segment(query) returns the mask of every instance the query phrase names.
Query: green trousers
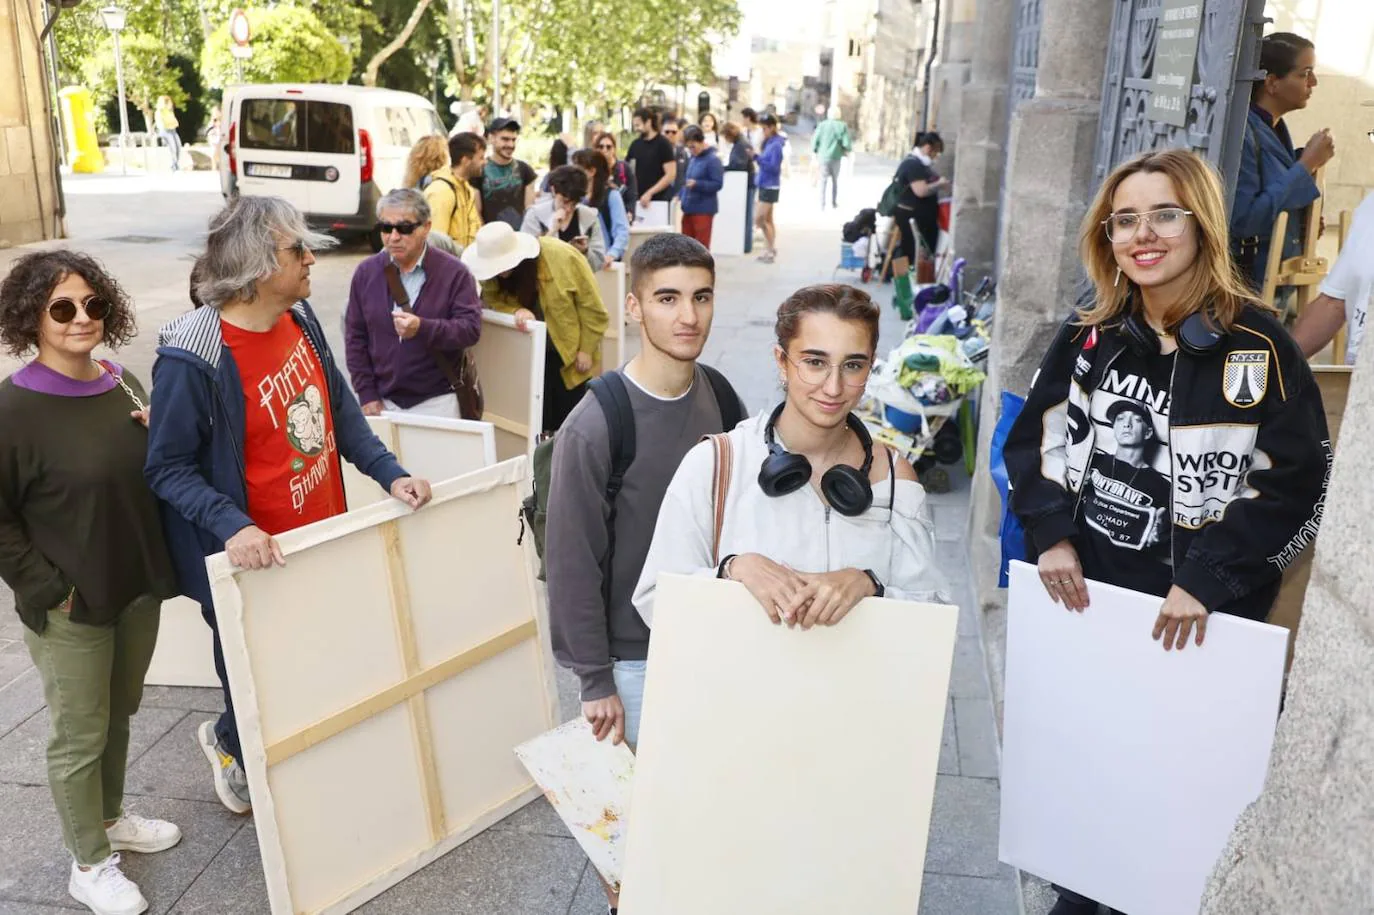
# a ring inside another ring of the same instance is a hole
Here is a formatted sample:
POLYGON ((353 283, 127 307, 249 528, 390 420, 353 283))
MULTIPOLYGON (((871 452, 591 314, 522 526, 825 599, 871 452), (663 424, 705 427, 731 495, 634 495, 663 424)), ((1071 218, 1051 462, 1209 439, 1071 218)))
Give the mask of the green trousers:
POLYGON ((131 718, 138 709, 142 696, 144 679, 154 650, 160 619, 160 601, 142 597, 131 604, 111 627, 73 623, 65 612, 48 611, 46 631, 40 635, 24 628, 25 641, 42 682, 53 728, 47 750, 48 777, 66 845, 80 866, 99 864, 111 854, 103 822, 121 817, 131 718))

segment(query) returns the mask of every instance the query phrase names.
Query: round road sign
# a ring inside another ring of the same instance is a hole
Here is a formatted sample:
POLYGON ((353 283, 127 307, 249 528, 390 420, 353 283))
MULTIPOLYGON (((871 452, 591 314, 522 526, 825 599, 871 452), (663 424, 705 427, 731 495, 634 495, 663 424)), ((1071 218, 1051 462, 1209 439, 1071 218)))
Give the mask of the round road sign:
POLYGON ((251 29, 246 11, 241 8, 236 8, 231 12, 229 24, 230 35, 238 45, 245 46, 249 44, 251 37, 251 29))

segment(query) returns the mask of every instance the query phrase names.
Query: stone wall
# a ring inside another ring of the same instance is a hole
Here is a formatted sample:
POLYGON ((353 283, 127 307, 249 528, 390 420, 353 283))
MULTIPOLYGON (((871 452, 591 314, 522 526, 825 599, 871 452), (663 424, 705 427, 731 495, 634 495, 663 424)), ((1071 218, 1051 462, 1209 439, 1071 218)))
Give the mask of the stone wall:
POLYGON ((1266 786, 1259 800, 1243 814, 1214 872, 1203 905, 1203 915, 1344 915, 1374 911, 1374 720, 1374 559, 1374 438, 1374 424, 1352 420, 1374 416, 1374 347, 1363 347, 1353 378, 1296 644, 1296 650, 1266 786))
POLYGON ((43 22, 40 0, 0 0, 0 248, 56 237, 62 233, 57 215, 57 190, 42 57, 35 39, 43 22))

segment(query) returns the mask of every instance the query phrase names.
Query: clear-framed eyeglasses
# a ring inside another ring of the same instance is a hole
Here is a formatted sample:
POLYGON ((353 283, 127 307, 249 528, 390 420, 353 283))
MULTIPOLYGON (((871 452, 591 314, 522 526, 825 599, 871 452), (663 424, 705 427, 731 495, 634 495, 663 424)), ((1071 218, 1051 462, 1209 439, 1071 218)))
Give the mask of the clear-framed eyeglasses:
POLYGON ((831 363, 823 358, 813 355, 804 355, 798 360, 789 356, 785 357, 797 370, 799 379, 804 383, 810 385, 819 385, 827 382, 833 371, 838 370, 842 384, 846 387, 855 388, 862 387, 866 384, 872 369, 872 362, 866 359, 849 359, 837 364, 831 363))
POLYGON ((1114 244, 1125 244, 1133 240, 1142 225, 1148 225, 1157 237, 1164 238, 1178 237, 1184 232, 1188 217, 1195 215, 1190 211, 1176 207, 1168 207, 1140 213, 1114 213, 1102 222, 1110 241, 1114 244))

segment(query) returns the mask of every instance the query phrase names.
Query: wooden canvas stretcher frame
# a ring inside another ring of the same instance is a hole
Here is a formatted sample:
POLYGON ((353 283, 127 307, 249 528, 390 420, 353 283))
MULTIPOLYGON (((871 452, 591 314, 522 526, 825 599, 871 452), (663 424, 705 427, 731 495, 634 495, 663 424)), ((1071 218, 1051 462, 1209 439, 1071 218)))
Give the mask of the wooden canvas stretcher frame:
POLYGON ((625 328, 626 324, 625 302, 626 298, 626 264, 614 263, 610 269, 597 271, 595 275, 603 303, 609 315, 609 324, 601 347, 601 365, 603 372, 620 368, 627 361, 625 328))
POLYGON ((506 460, 519 455, 532 455, 542 430, 544 364, 547 341, 545 323, 532 321, 527 331, 518 330, 513 316, 487 309, 483 309, 481 337, 473 349, 485 399, 483 420, 495 426, 497 459, 506 460))
MULTIPOLYGON (((368 417, 369 425, 409 472, 434 483, 450 479, 496 463, 494 428, 489 423, 385 413, 379 417, 368 417), (436 436, 449 436, 457 440, 448 444, 436 436)), ((199 604, 183 596, 163 602, 157 645, 145 679, 147 685, 205 687, 219 688, 220 682, 213 665, 213 636, 201 613, 199 604)), ((341 463, 347 503, 351 511, 389 498, 376 483, 345 461, 341 463)))
POLYGON ((239 728, 271 910, 276 915, 349 912, 522 806, 540 794, 513 754, 514 746, 547 730, 557 719, 557 698, 546 613, 532 545, 516 519, 528 468, 521 457, 436 486, 433 503, 417 513, 390 500, 280 536, 288 565, 259 572, 239 572, 220 554, 207 560, 239 728), (325 593, 314 605, 302 598, 314 588, 325 593))

